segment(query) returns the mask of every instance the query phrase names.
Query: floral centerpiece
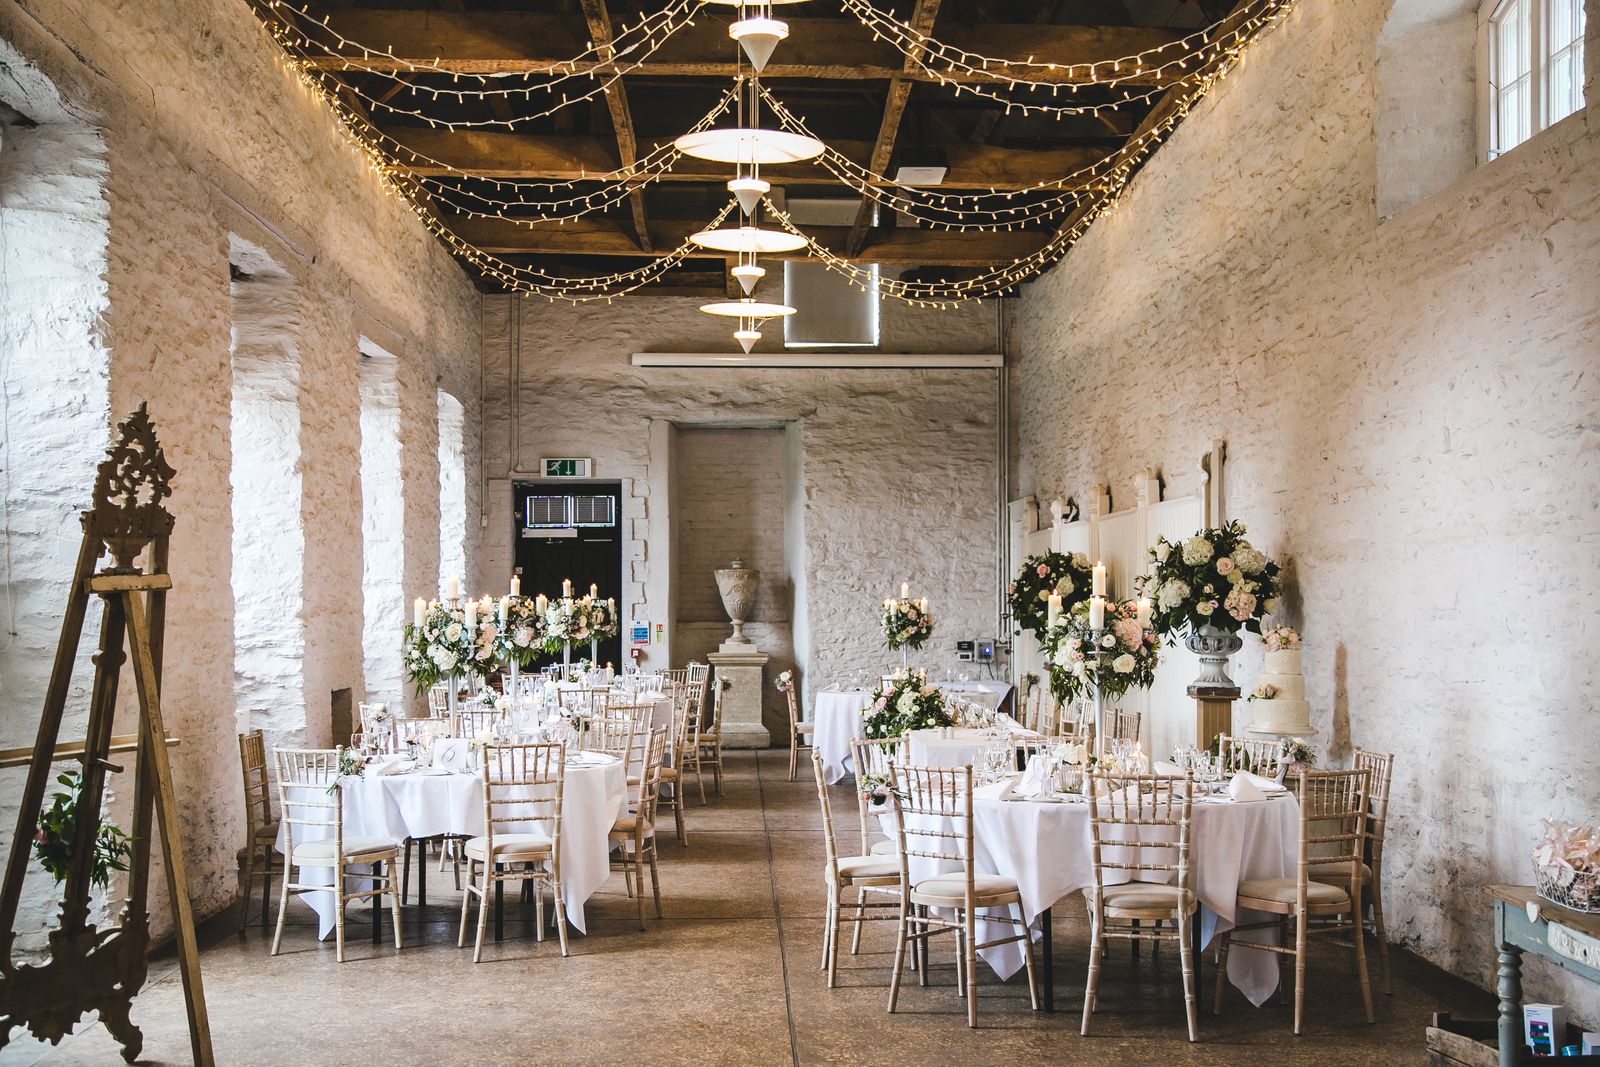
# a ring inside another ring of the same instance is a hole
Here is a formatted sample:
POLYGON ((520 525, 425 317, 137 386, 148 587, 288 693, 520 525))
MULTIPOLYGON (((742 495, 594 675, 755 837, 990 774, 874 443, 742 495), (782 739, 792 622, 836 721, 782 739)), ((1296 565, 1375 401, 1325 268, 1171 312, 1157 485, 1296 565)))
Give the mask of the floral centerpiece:
POLYGON ((607 640, 620 634, 620 625, 614 599, 602 601, 597 598, 588 598, 589 626, 592 640, 607 640))
POLYGON ((1070 554, 1052 551, 1027 558, 1009 587, 1009 603, 1013 622, 1017 629, 1032 632, 1042 640, 1048 627, 1049 598, 1053 594, 1061 597, 1061 612, 1070 612, 1078 602, 1087 599, 1091 591, 1092 572, 1086 556, 1080 552, 1070 554))
MULTIPOLYGON (((34 852, 43 869, 59 883, 68 877, 78 832, 78 814, 82 802, 84 782, 81 770, 73 770, 58 775, 56 781, 64 788, 52 793, 50 806, 40 812, 32 843, 34 852)), ((90 870, 90 883, 102 889, 108 888, 112 871, 127 871, 134 839, 110 822, 103 822, 94 832, 90 870)))
POLYGON ((1304 766, 1308 767, 1314 765, 1316 758, 1315 750, 1307 740, 1303 738, 1295 737, 1282 740, 1282 754, 1283 762, 1287 764, 1304 766))
POLYGON ((404 632, 403 664, 418 693, 424 693, 440 682, 469 672, 484 673, 492 669, 496 661, 495 643, 500 632, 491 620, 479 619, 469 628, 464 610, 433 601, 426 606, 421 625, 408 625, 404 632))
POLYGON ((587 607, 582 601, 569 598, 558 598, 549 601, 543 616, 544 650, 552 654, 569 649, 571 643, 589 640, 590 620, 587 607))
POLYGON ((1592 825, 1575 826, 1563 820, 1540 820, 1545 833, 1532 850, 1538 895, 1562 906, 1584 912, 1600 912, 1600 832, 1592 825))
POLYGON ((911 730, 947 727, 954 724, 945 706, 943 693, 927 683, 925 671, 913 670, 902 676, 887 680, 872 692, 870 701, 864 710, 866 738, 879 739, 899 736, 911 730))
POLYGON ((497 630, 495 651, 498 664, 504 668, 514 663, 522 670, 533 669, 544 646, 543 618, 534 599, 520 594, 504 597, 505 611, 496 615, 497 630))
POLYGON ((1280 566, 1247 541, 1245 525, 1235 520, 1222 527, 1202 530, 1180 543, 1160 538, 1150 550, 1151 570, 1140 582, 1140 592, 1152 601, 1152 623, 1155 630, 1172 641, 1185 634, 1185 645, 1200 657, 1203 670, 1191 685, 1237 690, 1226 670, 1228 658, 1243 645, 1237 634, 1241 628, 1260 634, 1262 617, 1275 611, 1281 592, 1280 566))
POLYGON ((1055 626, 1047 630, 1042 640, 1050 666, 1052 692, 1060 702, 1072 701, 1096 685, 1105 698, 1119 697, 1130 689, 1150 687, 1160 656, 1160 643, 1155 633, 1139 624, 1137 602, 1105 601, 1104 625, 1097 637, 1090 629, 1089 603, 1086 599, 1076 604, 1071 612, 1062 615, 1055 626))
POLYGON ((793 689, 793 673, 789 670, 785 670, 778 674, 774 682, 775 687, 778 691, 787 693, 793 689))
POLYGON ((882 629, 891 650, 906 648, 919 649, 933 634, 934 617, 927 607, 926 600, 914 601, 907 598, 886 600, 882 620, 882 629))

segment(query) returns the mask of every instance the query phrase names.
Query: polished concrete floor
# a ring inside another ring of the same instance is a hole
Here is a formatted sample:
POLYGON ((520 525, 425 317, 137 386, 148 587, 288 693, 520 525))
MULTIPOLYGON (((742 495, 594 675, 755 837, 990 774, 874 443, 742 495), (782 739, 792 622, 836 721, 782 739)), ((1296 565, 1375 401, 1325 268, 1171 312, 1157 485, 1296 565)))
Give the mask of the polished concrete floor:
MULTIPOLYGON (((1493 1001, 1398 952, 1392 996, 1376 996, 1377 1023, 1367 1026, 1343 952, 1314 959, 1309 982, 1307 1034, 1296 1040, 1287 1005, 1254 1008, 1230 988, 1221 1017, 1209 1013, 1210 967, 1203 974, 1200 1042, 1187 1042, 1176 956, 1134 961, 1122 945, 1108 959, 1092 1036, 1078 1035, 1088 931, 1076 899, 1056 908, 1057 1013, 1032 1012, 1022 978, 1003 984, 980 966, 979 1028, 967 1028, 949 948, 936 948, 929 989, 908 985, 895 1015, 884 1012, 892 946, 891 924, 870 925, 860 956, 842 955, 838 988, 829 990, 820 971, 823 849, 815 790, 808 777, 788 783, 786 752, 731 755, 725 796, 702 808, 690 801, 688 849, 664 836, 661 869, 665 917, 641 933, 619 874, 588 903, 589 935, 573 938, 571 958, 562 959, 555 941, 534 942, 530 921, 509 905, 505 941, 490 944, 480 965, 455 946, 456 897, 447 876, 431 877, 428 913, 406 910, 404 950, 370 944, 369 909, 354 910, 347 962, 338 965, 331 942, 317 942, 309 909, 294 904, 281 956, 270 957, 270 932, 254 925, 242 937, 222 918, 205 927, 204 977, 218 1064, 428 1064, 573 1063, 708 1064, 1080 1064, 1384 1064, 1425 1062, 1422 1030, 1435 1010, 1491 1018, 1493 1001)), ((159 961, 133 1012, 146 1037, 143 1063, 190 1062, 181 987, 170 962, 159 961)), ((115 1045, 99 1025, 88 1025, 53 1051, 18 1043, 0 1063, 107 1064, 120 1062, 115 1045)), ((847 841, 855 839, 854 803, 847 785, 836 792, 836 823, 847 841)))

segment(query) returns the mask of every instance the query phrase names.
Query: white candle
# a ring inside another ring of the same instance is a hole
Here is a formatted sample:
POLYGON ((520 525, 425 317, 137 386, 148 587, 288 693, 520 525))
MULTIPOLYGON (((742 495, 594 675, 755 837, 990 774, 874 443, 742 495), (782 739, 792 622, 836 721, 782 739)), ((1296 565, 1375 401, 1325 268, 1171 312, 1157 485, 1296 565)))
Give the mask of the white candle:
POLYGON ((1057 593, 1053 593, 1049 595, 1047 603, 1047 625, 1051 627, 1055 626, 1059 618, 1063 604, 1062 597, 1057 593))
POLYGON ((548 600, 544 594, 541 593, 536 596, 536 608, 541 615, 547 610, 548 600))
POLYGON ((473 600, 468 600, 465 605, 464 610, 464 622, 468 630, 475 628, 477 620, 478 602, 473 600))
POLYGON ((903 601, 909 599, 909 583, 903 582, 900 591, 900 597, 903 601))
POLYGON ((886 598, 885 602, 885 610, 887 611, 892 610, 895 606, 895 602, 893 598, 886 598))
POLYGON ((1106 568, 1103 562, 1097 562, 1094 566, 1092 572, 1092 593, 1096 596, 1104 596, 1106 592, 1106 568))
POLYGON ((1138 600, 1136 610, 1136 618, 1141 628, 1150 628, 1152 613, 1152 601, 1147 597, 1143 597, 1138 600))
POLYGON ((923 597, 919 602, 919 608, 923 614, 927 614, 928 602, 927 597, 923 597))
POLYGON ((589 595, 592 600, 598 598, 598 588, 597 584, 591 584, 589 595))
POLYGON ((607 598, 607 607, 611 614, 615 616, 615 598, 607 598))
POLYGON ((425 623, 427 609, 427 605, 423 598, 417 597, 414 602, 414 626, 420 629, 425 623))
POLYGON ((520 596, 520 576, 513 575, 510 580, 509 595, 516 596, 520 596))
POLYGON ((570 598, 572 595, 572 584, 570 579, 563 579, 563 598, 570 598))
POLYGON ((444 592, 446 600, 454 600, 460 597, 460 577, 457 575, 450 575, 445 577, 444 588, 444 592))
POLYGON ((1091 630, 1100 630, 1104 628, 1105 602, 1103 597, 1096 595, 1090 598, 1089 625, 1091 630))
POLYGON ((506 627, 508 616, 510 596, 504 596, 499 599, 498 606, 498 618, 499 624, 502 629, 506 627))

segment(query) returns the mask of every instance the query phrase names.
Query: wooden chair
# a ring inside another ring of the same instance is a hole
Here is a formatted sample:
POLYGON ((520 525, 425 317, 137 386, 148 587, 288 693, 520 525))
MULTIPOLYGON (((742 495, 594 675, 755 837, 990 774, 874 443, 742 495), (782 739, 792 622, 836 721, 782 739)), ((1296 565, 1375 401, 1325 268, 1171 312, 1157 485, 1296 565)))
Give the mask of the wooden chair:
POLYGON ((657 920, 663 917, 659 884, 655 835, 655 821, 660 782, 659 771, 666 748, 667 728, 661 727, 651 731, 646 747, 645 770, 637 785, 627 813, 617 819, 609 836, 611 841, 620 845, 617 858, 612 861, 612 869, 623 871, 628 894, 636 899, 640 931, 646 930, 643 895, 644 864, 649 865, 657 920))
POLYGON ((469 738, 476 738, 486 731, 491 731, 502 716, 497 709, 489 707, 461 705, 458 712, 458 736, 469 738))
POLYGON ((692 721, 691 712, 685 704, 674 700, 672 724, 667 751, 660 773, 663 788, 671 788, 669 803, 675 819, 675 834, 680 844, 687 848, 687 835, 685 819, 686 801, 686 791, 684 787, 684 769, 690 744, 692 721))
POLYGON ((1030 681, 1024 678, 1022 688, 1019 719, 1026 728, 1041 733, 1047 732, 1041 722, 1043 692, 1045 687, 1038 680, 1030 681))
POLYGON ((850 741, 851 757, 857 795, 861 854, 892 856, 896 854, 896 842, 889 837, 870 844, 875 818, 885 809, 872 803, 872 798, 860 786, 864 777, 871 775, 892 783, 892 765, 907 762, 909 740, 905 735, 877 740, 854 738, 850 741))
POLYGON ((720 796, 724 795, 721 782, 722 756, 720 728, 725 690, 720 684, 715 687, 711 703, 712 712, 708 730, 703 723, 694 730, 694 740, 691 746, 691 757, 703 805, 706 801, 703 772, 708 764, 713 770, 716 793, 720 796))
POLYGON ((798 762, 798 753, 802 744, 814 748, 813 736, 816 723, 801 721, 796 693, 797 685, 792 679, 786 692, 791 738, 789 768, 789 780, 793 781, 796 777, 798 762))
POLYGON ((467 840, 464 847, 469 877, 463 894, 457 946, 464 947, 470 899, 479 899, 473 963, 481 960, 491 888, 508 880, 533 884, 537 942, 544 939, 544 889, 551 891, 562 956, 568 956, 568 938, 560 865, 560 846, 566 747, 561 744, 483 745, 479 756, 483 785, 485 834, 467 840))
POLYGON ((1297 874, 1295 879, 1253 879, 1239 885, 1237 907, 1281 917, 1262 922, 1244 923, 1222 935, 1218 965, 1214 1012, 1220 1014, 1228 952, 1234 946, 1295 957, 1295 989, 1294 1034, 1302 1033, 1306 954, 1309 937, 1347 934, 1352 938, 1367 1022, 1374 1020, 1364 938, 1362 856, 1367 837, 1369 773, 1366 769, 1315 772, 1300 769, 1296 785, 1300 808, 1297 874), (1247 929, 1283 929, 1292 920, 1295 932, 1295 946, 1235 939, 1234 935, 1247 929), (1344 885, 1335 885, 1309 877, 1313 862, 1320 868, 1335 864, 1345 867, 1344 885))
MULTIPOLYGON (((1362 874, 1364 884, 1364 902, 1371 910, 1371 918, 1363 921, 1364 930, 1370 926, 1377 945, 1385 995, 1392 995, 1389 954, 1382 900, 1382 867, 1387 811, 1391 787, 1394 756, 1356 749, 1352 760, 1354 768, 1367 770, 1369 777, 1369 800, 1364 864, 1362 874)), ((1310 877, 1317 881, 1343 885, 1348 873, 1343 864, 1318 862, 1312 865, 1310 877)))
POLYGON ((627 785, 637 785, 645 764, 647 743, 652 730, 655 708, 653 704, 608 704, 605 708, 595 713, 590 719, 586 746, 589 750, 608 754, 624 761, 627 785))
POLYGON ((1097 1004, 1103 949, 1108 939, 1123 938, 1132 943, 1178 941, 1189 1041, 1197 1040, 1196 984, 1190 930, 1197 917, 1198 900, 1189 855, 1192 820, 1192 777, 1102 775, 1093 772, 1085 777, 1091 832, 1094 884, 1083 891, 1092 927, 1088 974, 1080 1033, 1086 1037, 1097 1004), (1129 841, 1138 842, 1138 848, 1123 847, 1129 841), (1118 882, 1108 882, 1107 874, 1114 874, 1118 882))
POLYGON ((1111 739, 1139 742, 1142 736, 1142 713, 1136 710, 1112 709, 1111 739))
POLYGON ((1274 739, 1250 738, 1222 734, 1218 738, 1218 750, 1221 763, 1227 774, 1243 769, 1261 777, 1282 782, 1284 777, 1283 752, 1282 741, 1274 739))
POLYGON ((247 835, 243 856, 243 897, 240 907, 240 930, 241 934, 248 920, 251 886, 257 852, 263 856, 263 877, 261 923, 263 927, 268 926, 275 845, 279 824, 272 810, 263 731, 258 729, 238 736, 244 791, 247 835))
POLYGON ((855 924, 852 954, 858 953, 862 926, 869 920, 898 920, 900 869, 895 857, 866 853, 842 858, 838 855, 831 811, 831 802, 820 751, 813 747, 811 757, 823 820, 825 851, 825 890, 827 895, 821 968, 828 973, 827 986, 832 989, 836 983, 838 945, 843 907, 853 906, 855 915, 849 920, 855 924), (896 899, 868 901, 865 895, 872 890, 895 893, 896 899), (850 903, 843 899, 846 889, 855 889, 858 898, 850 903), (886 911, 882 914, 869 914, 869 910, 886 911))
POLYGON ((276 748, 280 816, 287 829, 288 853, 285 858, 278 919, 271 955, 278 955, 290 896, 313 892, 333 893, 335 897, 336 960, 343 963, 345 944, 345 907, 349 901, 389 895, 396 951, 402 947, 402 940, 396 866, 399 850, 398 843, 384 839, 345 835, 342 802, 343 782, 338 774, 343 749, 313 750, 276 748), (294 869, 333 869, 332 885, 302 883, 293 879, 294 869), (374 872, 348 872, 349 866, 387 864, 387 877, 374 872), (371 889, 349 891, 345 884, 349 878, 370 879, 373 884, 371 889), (324 834, 319 840, 296 840, 296 829, 324 834))
POLYGON ((430 715, 435 718, 442 717, 448 714, 448 700, 447 683, 441 682, 430 687, 428 693, 428 704, 430 715))
POLYGON ((890 799, 895 816, 900 877, 900 907, 895 960, 887 1011, 895 1012, 908 944, 914 943, 921 948, 921 983, 927 985, 927 943, 934 935, 954 931, 957 941, 957 978, 967 1000, 968 1026, 976 1026, 976 952, 981 949, 1014 942, 1023 943, 1030 996, 1034 1010, 1038 1009, 1031 934, 1022 913, 1018 883, 1002 876, 977 873, 974 868, 974 834, 972 814, 972 766, 955 769, 895 765, 890 799), (988 921, 1008 923, 1019 929, 1015 934, 977 944, 975 934, 976 910, 989 909, 988 921), (959 865, 960 870, 912 881, 910 866, 912 857, 959 865), (995 910, 1015 906, 1018 916, 994 914, 995 910))

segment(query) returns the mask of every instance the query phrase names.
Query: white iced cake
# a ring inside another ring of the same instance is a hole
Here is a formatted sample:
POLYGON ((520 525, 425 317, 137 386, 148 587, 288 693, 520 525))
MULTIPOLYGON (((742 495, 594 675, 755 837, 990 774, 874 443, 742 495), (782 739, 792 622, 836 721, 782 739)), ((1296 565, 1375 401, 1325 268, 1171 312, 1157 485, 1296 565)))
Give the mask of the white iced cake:
POLYGON ((1302 671, 1300 648, 1270 650, 1265 653, 1264 669, 1258 680, 1258 691, 1268 685, 1275 691, 1272 697, 1254 696, 1249 702, 1254 719, 1247 728, 1250 732, 1298 735, 1310 733, 1309 704, 1305 697, 1305 682, 1302 671))

